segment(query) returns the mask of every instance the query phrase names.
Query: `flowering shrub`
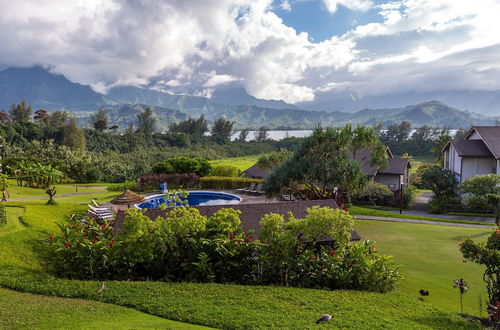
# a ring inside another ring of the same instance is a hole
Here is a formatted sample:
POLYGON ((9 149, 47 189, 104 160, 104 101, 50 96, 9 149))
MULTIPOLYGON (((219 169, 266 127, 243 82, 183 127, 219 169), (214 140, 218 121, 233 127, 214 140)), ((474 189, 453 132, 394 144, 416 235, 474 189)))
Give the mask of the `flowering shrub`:
POLYGON ((178 207, 166 211, 165 215, 153 221, 140 210, 129 210, 122 231, 115 235, 106 224, 103 228, 90 220, 85 224, 75 223, 61 227, 62 235, 49 237, 47 259, 57 274, 72 278, 91 279, 112 279, 153 280, 277 285, 335 289, 357 289, 383 292, 393 289, 400 276, 390 257, 377 255, 372 243, 352 244, 349 240, 353 222, 348 212, 316 207, 308 209, 308 215, 303 219, 297 219, 290 215, 290 221, 286 224, 282 215, 271 214, 264 216, 261 222, 262 229, 260 238, 255 237, 253 233, 244 231, 240 224, 239 211, 232 209, 221 209, 210 217, 202 216, 196 208, 178 207), (319 243, 326 238, 334 238, 333 242, 328 247, 319 243))
POLYGON ((112 233, 113 228, 106 223, 99 224, 93 218, 86 218, 85 222, 73 221, 68 225, 59 225, 61 231, 61 235, 49 235, 45 241, 47 245, 46 256, 49 265, 57 275, 72 278, 90 278, 94 279, 115 278, 119 275, 116 268, 117 252, 120 243, 115 240, 112 233))
POLYGON ((495 305, 495 307, 500 300, 500 229, 496 229, 487 239, 486 243, 476 243, 470 239, 466 239, 460 243, 460 250, 466 260, 482 265, 486 267, 483 278, 486 283, 487 290, 489 297, 490 304, 495 305))

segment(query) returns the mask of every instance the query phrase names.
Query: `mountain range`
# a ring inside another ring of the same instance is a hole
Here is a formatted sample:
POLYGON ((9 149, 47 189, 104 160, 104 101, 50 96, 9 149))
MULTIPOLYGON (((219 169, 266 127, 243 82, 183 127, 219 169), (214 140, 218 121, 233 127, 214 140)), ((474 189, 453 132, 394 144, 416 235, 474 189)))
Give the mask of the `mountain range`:
MULTIPOLYGON (((249 95, 241 88, 230 88, 214 91, 211 98, 187 95, 175 95, 151 89, 126 86, 110 88, 106 94, 96 92, 89 86, 72 82, 62 75, 55 74, 42 67, 8 68, 0 72, 0 109, 8 109, 11 104, 25 98, 35 110, 41 108, 49 110, 67 110, 73 112, 82 124, 87 124, 89 116, 102 106, 106 109, 111 123, 123 128, 135 121, 137 113, 150 105, 158 120, 159 129, 165 129, 171 123, 191 117, 205 116, 209 122, 222 117, 236 122, 236 128, 257 128, 263 126, 270 128, 311 128, 320 123, 325 126, 332 125, 338 126, 346 123, 363 124, 371 124, 382 121, 385 125, 404 120, 410 120, 416 127, 424 124, 456 128, 477 125, 491 125, 497 122, 498 118, 456 109, 438 101, 428 101, 409 106, 385 107, 373 110, 367 108, 352 112, 340 111, 331 109, 346 107, 341 101, 321 112, 313 109, 300 109, 295 105, 275 100, 261 100, 249 95)), ((500 104, 500 100, 488 99, 495 105, 500 104)), ((382 104, 377 102, 373 101, 375 105, 382 104)))

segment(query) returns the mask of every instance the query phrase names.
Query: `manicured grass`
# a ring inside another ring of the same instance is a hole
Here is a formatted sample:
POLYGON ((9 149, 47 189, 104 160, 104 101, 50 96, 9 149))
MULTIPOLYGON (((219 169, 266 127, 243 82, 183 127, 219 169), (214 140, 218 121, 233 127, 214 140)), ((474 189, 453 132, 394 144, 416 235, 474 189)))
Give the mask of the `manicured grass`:
POLYGON ((403 213, 403 214, 365 207, 357 206, 352 206, 350 209, 350 214, 355 215, 361 215, 374 216, 396 218, 402 218, 420 220, 435 221, 455 223, 476 224, 485 225, 489 225, 481 222, 468 221, 460 220, 454 220, 438 218, 418 216, 411 215, 403 213))
POLYGON ((42 329, 103 329, 107 328, 122 329, 158 328, 165 329, 203 329, 205 328, 168 320, 154 316, 129 308, 87 300, 52 297, 22 293, 0 288, 0 329, 17 329, 21 328, 42 329))
POLYGON ((214 160, 209 161, 212 166, 221 165, 228 165, 236 167, 242 171, 244 171, 249 168, 257 162, 257 160, 264 154, 258 154, 260 155, 255 155, 239 157, 225 158, 214 160))
MULTIPOLYGON (((221 328, 313 328, 317 317, 326 312, 334 313, 334 320, 330 325, 340 328, 396 328, 412 329, 433 328, 442 329, 477 328, 477 326, 453 314, 399 292, 384 294, 350 291, 329 291, 291 288, 204 284, 148 282, 106 282, 107 290, 98 292, 101 282, 57 279, 45 272, 35 253, 39 247, 38 242, 57 230, 57 222, 64 221, 67 214, 86 208, 82 205, 61 203, 55 206, 32 203, 19 203, 26 208, 21 218, 19 230, 6 233, 0 238, 0 285, 21 291, 53 296, 90 299, 134 308, 140 311, 178 321, 221 328)), ((421 247, 426 245, 426 235, 416 237, 414 244, 416 255, 421 247)), ((397 240, 398 236, 384 237, 373 235, 373 239, 397 240)), ((399 261, 406 265, 414 263, 412 257, 399 261)), ((362 226, 361 221, 357 221, 362 234, 369 238, 362 226)), ((19 214, 9 210, 9 223, 12 217, 19 214)), ((374 225, 395 225, 391 223, 375 223, 374 225)), ((428 258, 424 254, 416 258, 428 258)), ((395 247, 396 242, 386 248, 395 247)), ((476 269, 478 278, 481 270, 476 269)), ((429 260, 433 260, 434 256, 428 256, 429 260)), ((444 284, 448 286, 448 277, 444 284)), ((413 289, 408 291, 413 294, 413 289)))
POLYGON ((488 217, 493 218, 496 216, 493 214, 484 213, 466 212, 447 212, 442 214, 449 215, 462 216, 481 217, 488 217))
MULTIPOLYGON (((45 189, 32 188, 28 187, 18 186, 15 180, 9 180, 10 186, 9 185, 8 190, 10 197, 8 198, 29 198, 34 197, 47 196, 45 189)), ((87 188, 87 185, 76 185, 77 187, 73 184, 59 184, 55 185, 57 193, 56 197, 63 195, 69 194, 82 193, 99 193, 105 191, 101 188, 87 188)))
POLYGON ((368 239, 374 241, 380 253, 392 255, 397 263, 401 265, 401 272, 404 278, 400 283, 400 290, 419 298, 418 290, 423 289, 428 290, 430 294, 425 301, 454 312, 460 312, 459 291, 452 288, 452 279, 464 278, 469 283, 469 291, 464 297, 464 312, 471 314, 479 314, 479 295, 485 301, 487 297, 482 276, 484 269, 476 264, 470 263, 464 264, 457 245, 462 240, 468 237, 478 241, 484 240, 493 230, 471 228, 405 223, 393 223, 378 221, 356 220, 356 229, 364 239, 368 239))

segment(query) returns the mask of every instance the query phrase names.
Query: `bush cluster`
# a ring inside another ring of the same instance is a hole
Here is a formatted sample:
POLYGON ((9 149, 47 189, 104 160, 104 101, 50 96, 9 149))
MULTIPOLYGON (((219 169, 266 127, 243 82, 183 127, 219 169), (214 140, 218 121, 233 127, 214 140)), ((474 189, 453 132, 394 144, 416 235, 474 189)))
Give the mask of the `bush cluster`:
POLYGON ((7 222, 7 218, 6 209, 4 205, 0 205, 0 224, 6 224, 7 222))
POLYGON ((286 224, 282 216, 274 214, 266 215, 261 221, 262 230, 260 239, 249 232, 244 232, 239 220, 239 211, 232 209, 221 209, 208 218, 201 215, 196 208, 178 207, 167 210, 164 216, 153 221, 139 210, 129 210, 122 231, 115 235, 107 224, 99 225, 90 218, 85 222, 74 222, 61 228, 62 234, 56 237, 50 236, 46 243, 47 247, 45 257, 53 272, 60 276, 77 279, 153 280, 183 282, 207 282, 261 285, 265 284, 330 289, 356 289, 383 292, 392 290, 400 277, 396 267, 390 257, 379 256, 371 242, 356 244, 350 242, 350 232, 354 221, 346 211, 315 207, 308 209, 308 215, 303 219, 292 218, 286 224), (328 237, 334 239, 329 247, 317 243, 328 237))
POLYGON ((135 181, 125 181, 121 183, 110 184, 107 186, 107 190, 110 191, 124 191, 126 190, 137 191, 137 185, 135 181))
POLYGON ((211 176, 209 177, 203 177, 199 179, 200 188, 205 189, 236 189, 248 187, 252 182, 258 183, 263 181, 259 179, 255 179, 240 177, 225 177, 211 176))
POLYGON ((428 206, 428 210, 430 213, 439 214, 449 211, 453 211, 460 210, 462 206, 461 207, 461 202, 459 197, 455 196, 438 196, 440 197, 435 197, 429 202, 428 206))
MULTIPOLYGON (((490 306, 500 306, 500 229, 496 229, 487 239, 486 243, 477 243, 470 239, 466 239, 460 243, 460 250, 466 260, 485 266, 485 271, 482 279, 485 281, 489 299, 490 306)), ((499 322, 500 318, 497 318, 500 314, 496 313, 489 313, 495 321, 499 322)))
POLYGON ((385 185, 380 183, 372 182, 367 182, 363 187, 359 194, 355 197, 358 199, 366 199, 370 201, 374 205, 379 205, 388 204, 388 199, 394 195, 392 191, 385 185))
POLYGON ((199 178, 196 174, 192 173, 178 174, 149 174, 141 176, 137 180, 137 189, 140 191, 158 191, 158 185, 162 183, 167 183, 168 188, 180 188, 184 189, 195 188, 199 185, 199 178))
POLYGON ((152 166, 152 170, 154 173, 159 174, 165 173, 168 174, 177 174, 194 173, 200 177, 209 175, 212 168, 210 164, 206 159, 201 158, 179 157, 167 159, 152 166))
POLYGON ((416 197, 417 193, 417 189, 414 185, 410 185, 404 189, 403 188, 402 201, 402 206, 407 209, 411 207, 415 202, 416 197))

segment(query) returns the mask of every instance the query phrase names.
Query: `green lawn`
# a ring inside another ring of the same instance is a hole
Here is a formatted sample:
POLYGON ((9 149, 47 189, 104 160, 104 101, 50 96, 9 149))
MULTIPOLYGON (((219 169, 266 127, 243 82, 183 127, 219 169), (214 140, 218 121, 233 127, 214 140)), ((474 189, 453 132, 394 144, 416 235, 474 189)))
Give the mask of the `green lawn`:
MULTIPOLYGON (((350 207, 350 213, 353 215, 358 215, 377 216, 381 217, 402 218, 419 220, 436 221, 456 223, 476 224, 485 225, 485 223, 470 221, 454 220, 439 218, 409 215, 404 213, 404 209, 402 214, 391 212, 381 209, 375 209, 370 207, 354 206, 350 207)), ((390 209, 389 207, 385 209, 390 209)))
MULTIPOLYGON (((28 187, 18 186, 15 180, 9 180, 9 184, 8 191, 11 198, 29 198, 34 197, 47 196, 45 189, 32 188, 28 187)), ((103 186, 101 185, 103 188, 87 188, 90 187, 97 187, 92 184, 58 184, 55 185, 57 192, 56 197, 63 195, 69 194, 82 193, 99 193, 105 191, 103 186)))
POLYGON ((0 329, 17 329, 21 328, 52 329, 137 329, 145 328, 168 329, 206 329, 206 328, 173 321, 140 312, 134 309, 98 302, 79 299, 62 298, 22 293, 0 288, 0 329))
POLYGON ((257 161, 263 154, 258 154, 260 155, 255 155, 239 157, 225 158, 214 160, 209 161, 210 164, 214 166, 219 165, 228 165, 236 167, 242 171, 244 171, 256 163, 257 161))
POLYGON ((486 300, 487 296, 482 278, 483 268, 473 263, 464 264, 457 245, 462 239, 469 237, 475 240, 485 240, 492 230, 458 227, 404 223, 397 223, 362 220, 356 220, 356 229, 364 239, 375 241, 379 252, 394 256, 395 261, 401 265, 401 271, 404 277, 400 284, 400 290, 418 298, 420 289, 429 290, 430 295, 424 299, 430 303, 451 311, 460 312, 459 294, 457 290, 452 288, 452 280, 462 278, 468 282, 470 290, 464 297, 464 312, 471 314, 478 314, 479 296, 486 300))
MULTIPOLYGON (((261 328, 282 327, 303 329, 315 327, 314 320, 323 313, 330 312, 334 313, 335 328, 396 328, 415 329, 432 328, 439 329, 476 328, 476 326, 445 310, 455 311, 458 303, 457 294, 451 287, 451 280, 462 276, 471 282, 471 292, 466 303, 467 311, 474 312, 475 295, 483 287, 480 282, 481 270, 473 265, 460 263, 456 242, 464 235, 484 239, 485 231, 423 225, 362 221, 357 221, 357 228, 365 239, 377 240, 381 252, 395 255, 397 261, 403 265, 402 270, 405 277, 400 286, 402 291, 385 294, 351 291, 328 291, 292 288, 179 283, 141 282, 107 282, 108 289, 99 294, 100 282, 58 279, 46 273, 34 251, 39 248, 38 242, 58 230, 57 223, 63 221, 70 213, 86 209, 79 201, 63 202, 61 198, 56 206, 45 205, 38 201, 10 204, 24 207, 8 207, 8 225, 0 227, 0 286, 34 294, 92 300, 134 308, 139 311, 177 321, 221 328, 261 328), (420 302, 415 297, 420 285, 432 293, 427 302, 420 302)), ((26 312, 24 320, 20 315, 20 322, 30 322, 30 314, 26 312)), ((92 313, 82 311, 82 315, 92 317, 92 313)), ((41 312, 40 325, 45 322, 41 312)), ((72 324, 60 323, 67 327, 72 324)))

